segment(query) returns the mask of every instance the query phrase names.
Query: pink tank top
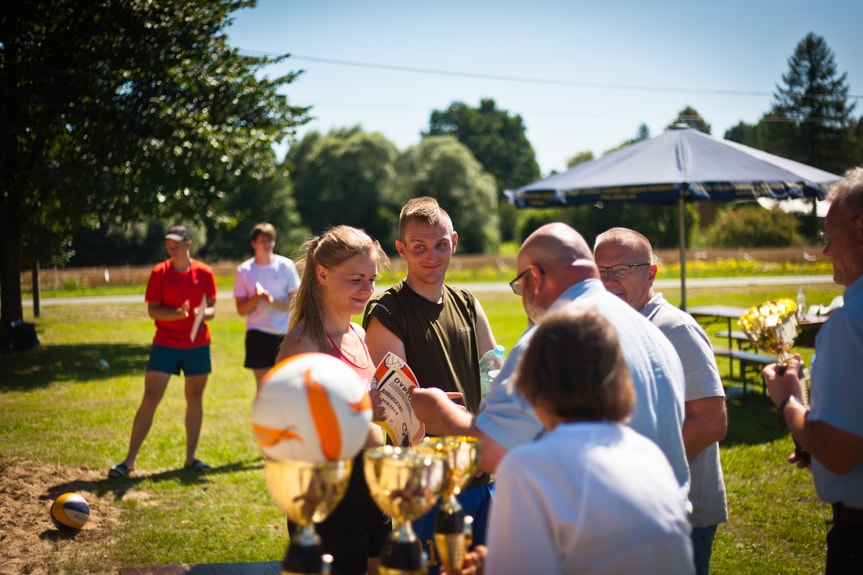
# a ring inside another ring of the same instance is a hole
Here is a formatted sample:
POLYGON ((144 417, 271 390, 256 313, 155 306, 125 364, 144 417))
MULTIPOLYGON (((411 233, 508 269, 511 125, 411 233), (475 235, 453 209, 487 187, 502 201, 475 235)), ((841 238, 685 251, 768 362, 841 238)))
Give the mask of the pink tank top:
MULTIPOLYGON (((376 369, 366 345, 362 337, 359 337, 361 343, 366 357, 366 367, 359 366, 346 356, 342 352, 330 335, 326 334, 330 344, 330 354, 348 365, 358 374, 368 387, 370 387, 376 369)), ((355 333, 357 333, 353 325, 349 328, 355 333)))

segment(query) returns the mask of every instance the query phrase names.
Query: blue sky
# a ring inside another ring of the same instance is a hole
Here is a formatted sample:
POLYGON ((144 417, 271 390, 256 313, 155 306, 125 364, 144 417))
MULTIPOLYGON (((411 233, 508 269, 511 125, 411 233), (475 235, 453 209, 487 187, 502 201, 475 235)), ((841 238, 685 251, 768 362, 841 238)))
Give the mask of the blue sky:
POLYGON ((284 66, 267 71, 273 74, 302 69, 304 74, 284 90, 292 104, 313 106, 314 120, 298 133, 357 125, 384 135, 401 150, 418 143, 433 110, 443 110, 456 100, 476 107, 482 98, 493 98, 499 108, 522 116, 543 175, 564 169, 567 158, 588 149, 597 156, 633 137, 643 122, 656 137, 687 104, 698 110, 718 137, 739 121, 754 123, 771 107, 772 95, 798 42, 810 31, 823 37, 833 52, 839 73, 846 72, 850 95, 860 97, 853 116, 863 115, 863 3, 859 0, 760 0, 684 1, 589 0, 510 2, 479 0, 381 0, 351 1, 309 0, 260 0, 256 8, 234 12, 234 23, 228 30, 231 44, 251 53, 292 54, 284 66))

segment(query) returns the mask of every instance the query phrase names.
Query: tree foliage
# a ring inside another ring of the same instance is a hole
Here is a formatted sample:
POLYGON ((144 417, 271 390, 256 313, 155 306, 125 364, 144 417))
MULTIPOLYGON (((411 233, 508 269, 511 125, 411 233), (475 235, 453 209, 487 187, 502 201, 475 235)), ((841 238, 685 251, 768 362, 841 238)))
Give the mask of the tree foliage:
POLYGON ((667 127, 670 128, 676 124, 685 124, 705 134, 711 134, 711 125, 701 116, 699 112, 690 106, 687 106, 679 112, 677 118, 667 127))
MULTIPOLYGON (((677 205, 608 202, 601 207, 590 205, 569 206, 554 208, 526 210, 528 214, 519 230, 519 239, 523 241, 531 232, 546 223, 559 221, 567 223, 579 231, 591 245, 598 234, 613 227, 621 226, 635 229, 644 234, 656 249, 679 247, 679 214, 677 205)), ((689 237, 698 224, 697 207, 689 202, 685 207, 684 220, 685 231, 689 237)), ((687 238, 687 246, 691 242, 687 238)))
MULTIPOLYGON (((29 0, 25 2, 5 2, 0 9, 0 255, 0 286, 2 327, 22 316, 19 274, 25 237, 59 236, 109 220, 117 225, 161 216, 201 220, 215 216, 220 199, 237 191, 247 181, 271 176, 275 162, 271 147, 305 121, 307 109, 291 106, 276 90, 296 79, 295 72, 271 79, 255 76, 260 67, 285 59, 244 56, 228 46, 224 31, 231 11, 255 5, 253 0, 177 0, 170 2, 91 0, 29 0)), ((44 251, 36 247, 31 253, 44 257, 44 251)))
POLYGON ((487 173, 467 148, 452 136, 427 136, 417 145, 406 150, 399 162, 399 172, 404 179, 404 186, 411 197, 428 196, 434 197, 451 216, 455 228, 459 235, 459 253, 482 253, 496 250, 499 242, 497 209, 498 197, 494 177, 487 173))
POLYGON ((726 131, 725 138, 839 174, 861 160, 859 134, 855 133, 855 122, 852 114, 855 104, 848 101, 847 73, 838 74, 833 54, 823 38, 811 33, 799 42, 788 61, 789 69, 782 77, 782 84, 777 84, 771 108, 754 126, 741 122, 726 131))
POLYGON ((223 199, 220 206, 221 216, 208 221, 206 227, 206 243, 199 253, 204 260, 243 260, 252 256, 252 249, 249 242, 249 235, 253 226, 261 222, 270 222, 277 231, 276 253, 292 257, 296 255, 296 251, 309 235, 309 229, 301 220, 292 191, 292 183, 285 170, 280 169, 278 174, 260 182, 249 181, 235 193, 223 199))
POLYGON ((479 106, 474 108, 460 102, 454 102, 444 111, 434 110, 430 117, 429 130, 422 135, 451 135, 468 148, 486 171, 494 176, 499 190, 512 189, 528 184, 538 179, 540 175, 533 148, 526 136, 524 124, 520 115, 511 116, 507 111, 497 109, 494 99, 482 99, 479 106))
POLYGON ((848 103, 847 73, 838 74, 833 53, 822 37, 809 33, 797 46, 788 61, 789 69, 782 77, 782 83, 776 86, 772 113, 776 119, 783 120, 795 129, 787 131, 787 137, 775 142, 782 147, 782 155, 830 171, 841 173, 848 167, 849 138, 853 105, 848 103))
POLYGON ((778 207, 766 209, 755 203, 749 203, 742 205, 732 205, 726 208, 705 233, 705 241, 708 246, 733 248, 742 247, 767 247, 800 246, 805 243, 799 231, 799 222, 793 214, 786 213, 778 207))
POLYGON ((434 110, 430 116, 429 129, 424 135, 451 135, 468 148, 486 171, 494 176, 498 191, 500 236, 504 240, 515 239, 518 218, 515 207, 504 199, 503 190, 516 188, 538 180, 540 175, 533 148, 526 135, 523 121, 520 115, 511 116, 507 111, 497 109, 494 99, 482 99, 477 109, 460 102, 454 102, 444 111, 434 110))
POLYGON ((359 126, 331 131, 325 136, 312 131, 290 149, 285 161, 293 182, 296 205, 304 223, 316 234, 333 225, 344 224, 362 228, 386 246, 391 246, 396 238, 398 215, 407 194, 396 186, 396 163, 399 150, 381 134, 363 132, 359 126))
POLYGON ((594 159, 594 155, 592 151, 587 150, 578 153, 571 157, 567 161, 567 169, 571 169, 577 165, 594 159))
MULTIPOLYGON (((863 141, 855 134, 852 114, 855 104, 848 101, 847 73, 838 74, 833 54, 823 37, 810 33, 797 46, 788 61, 789 71, 782 75, 782 83, 777 84, 771 109, 753 126, 741 122, 726 132, 725 138, 841 175, 847 169, 863 160, 863 141)), ((811 213, 804 223, 804 235, 813 238, 817 228, 816 209, 813 202, 811 213)))

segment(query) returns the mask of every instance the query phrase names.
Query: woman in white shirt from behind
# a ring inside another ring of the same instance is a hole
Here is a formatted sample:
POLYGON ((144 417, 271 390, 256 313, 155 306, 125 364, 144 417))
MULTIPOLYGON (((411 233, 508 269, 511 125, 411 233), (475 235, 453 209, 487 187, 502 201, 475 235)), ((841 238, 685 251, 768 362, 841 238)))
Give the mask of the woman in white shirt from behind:
POLYGON ((634 406, 636 397, 614 328, 593 309, 570 305, 543 318, 516 370, 515 388, 530 403, 548 431, 538 441, 511 449, 499 466, 494 500, 490 514, 487 548, 470 554, 461 573, 485 573, 497 575, 532 573, 553 574, 622 574, 637 573, 694 574, 687 509, 668 461, 655 444, 624 425, 634 406))

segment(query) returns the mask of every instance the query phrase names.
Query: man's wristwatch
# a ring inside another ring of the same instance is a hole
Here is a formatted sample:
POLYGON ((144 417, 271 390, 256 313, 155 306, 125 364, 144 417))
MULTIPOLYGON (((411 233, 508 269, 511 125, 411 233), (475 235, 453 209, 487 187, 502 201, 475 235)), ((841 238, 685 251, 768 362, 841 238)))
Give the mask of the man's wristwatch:
POLYGON ((785 409, 790 401, 794 401, 795 403, 799 403, 799 401, 794 395, 790 395, 781 402, 777 408, 777 417, 780 425, 787 428, 787 424, 785 420, 785 409))

